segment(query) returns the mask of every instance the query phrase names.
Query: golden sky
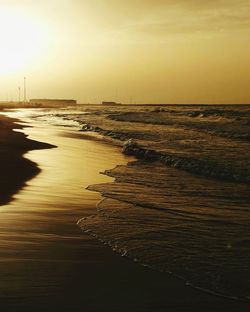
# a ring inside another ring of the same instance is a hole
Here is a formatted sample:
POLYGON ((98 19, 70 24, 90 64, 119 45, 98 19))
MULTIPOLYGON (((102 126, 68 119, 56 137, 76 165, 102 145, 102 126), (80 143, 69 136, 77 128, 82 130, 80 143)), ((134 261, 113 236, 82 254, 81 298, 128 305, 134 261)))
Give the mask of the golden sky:
POLYGON ((105 100, 114 100, 126 103, 134 102, 139 103, 250 103, 250 0, 100 0, 0 0, 0 100, 18 99, 18 86, 22 84, 23 77, 27 76, 28 98, 76 98, 79 103, 98 102, 105 100))

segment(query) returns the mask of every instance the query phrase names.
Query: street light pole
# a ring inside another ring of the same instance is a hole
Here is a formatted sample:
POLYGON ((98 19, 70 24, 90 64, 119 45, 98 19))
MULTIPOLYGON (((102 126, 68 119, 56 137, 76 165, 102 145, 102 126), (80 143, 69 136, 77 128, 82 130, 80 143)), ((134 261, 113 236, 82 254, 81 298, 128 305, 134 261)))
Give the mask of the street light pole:
POLYGON ((26 97, 26 77, 24 77, 24 102, 25 104, 27 100, 26 97))

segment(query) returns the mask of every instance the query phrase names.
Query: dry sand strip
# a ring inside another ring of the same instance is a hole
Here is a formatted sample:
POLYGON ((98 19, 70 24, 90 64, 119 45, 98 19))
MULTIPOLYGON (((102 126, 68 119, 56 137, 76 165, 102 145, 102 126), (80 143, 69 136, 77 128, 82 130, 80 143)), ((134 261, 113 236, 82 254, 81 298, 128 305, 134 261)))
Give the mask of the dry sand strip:
POLYGON ((13 129, 21 129, 24 127, 18 124, 17 125, 17 120, 0 115, 0 173, 1 171, 0 180, 0 205, 8 203, 14 194, 22 188, 28 180, 34 177, 40 170, 37 165, 28 159, 24 158, 24 154, 30 150, 48 148, 54 147, 52 145, 32 140, 27 138, 24 133, 15 131, 13 129))

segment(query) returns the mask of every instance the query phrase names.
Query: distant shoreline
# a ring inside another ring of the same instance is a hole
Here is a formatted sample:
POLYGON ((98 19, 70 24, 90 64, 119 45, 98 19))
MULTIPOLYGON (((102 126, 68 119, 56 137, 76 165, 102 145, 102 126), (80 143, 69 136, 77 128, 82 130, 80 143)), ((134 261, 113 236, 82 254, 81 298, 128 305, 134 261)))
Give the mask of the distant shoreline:
POLYGON ((110 107, 161 107, 235 107, 250 106, 250 103, 246 104, 193 104, 159 104, 153 103, 155 104, 149 104, 145 103, 139 104, 134 103, 130 104, 126 103, 112 104, 109 105, 97 103, 78 103, 72 106, 62 105, 54 105, 50 104, 46 105, 37 105, 33 103, 29 103, 9 102, 0 102, 0 112, 1 110, 12 109, 19 109, 23 108, 32 109, 57 108, 59 109, 73 107, 71 108, 88 107, 101 107, 105 108, 110 107))

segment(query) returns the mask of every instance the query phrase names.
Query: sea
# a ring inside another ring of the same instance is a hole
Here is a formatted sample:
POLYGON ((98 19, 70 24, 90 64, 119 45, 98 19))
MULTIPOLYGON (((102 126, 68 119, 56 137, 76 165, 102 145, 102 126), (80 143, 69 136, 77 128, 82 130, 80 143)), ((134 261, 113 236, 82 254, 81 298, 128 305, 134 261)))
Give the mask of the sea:
POLYGON ((80 131, 87 136, 93 136, 119 146, 120 152, 136 157, 126 165, 117 163, 117 167, 105 169, 102 174, 112 177, 113 181, 88 186, 88 190, 100 193, 103 197, 97 205, 97 214, 80 219, 77 224, 81 229, 117 252, 123 257, 127 257, 141 265, 163 272, 167 272, 184 280, 188 285, 213 294, 237 300, 250 301, 250 174, 250 105, 216 105, 212 106, 198 105, 188 105, 176 106, 172 105, 158 106, 121 105, 108 107, 96 106, 83 106, 61 110, 43 109, 32 112, 32 118, 67 127, 74 127, 76 133, 80 131))

